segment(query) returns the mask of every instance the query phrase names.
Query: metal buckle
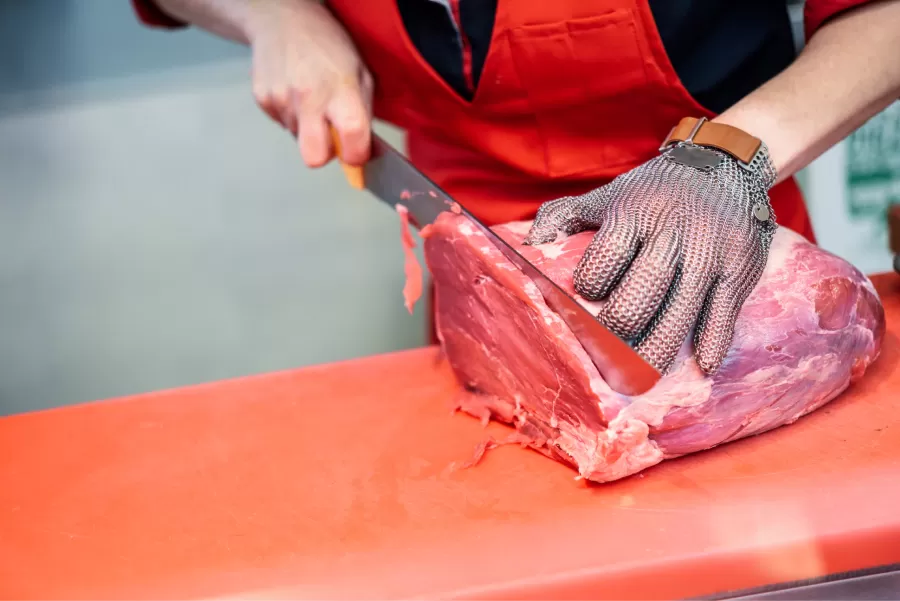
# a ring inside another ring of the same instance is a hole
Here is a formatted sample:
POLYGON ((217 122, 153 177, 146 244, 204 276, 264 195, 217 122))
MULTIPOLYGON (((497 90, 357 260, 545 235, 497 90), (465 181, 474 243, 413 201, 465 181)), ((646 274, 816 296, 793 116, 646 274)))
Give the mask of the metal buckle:
POLYGON ((690 143, 674 147, 666 156, 666 158, 677 163, 707 172, 711 171, 721 163, 722 159, 721 155, 704 147, 690 143))
MULTIPOLYGON (((709 120, 705 117, 701 117, 697 121, 687 138, 681 142, 670 139, 677 126, 673 127, 659 148, 659 152, 663 153, 675 146, 666 157, 679 163, 706 171, 710 171, 720 163, 721 157, 714 152, 694 143, 694 138, 704 124, 709 120)), ((761 142, 750 161, 746 163, 728 151, 722 150, 726 154, 732 157, 738 165, 746 171, 753 173, 756 162, 763 150, 763 145, 761 142)))
POLYGON ((753 167, 762 152, 763 148, 762 142, 760 142, 759 146, 750 161, 746 163, 736 157, 733 157, 739 166, 745 170, 749 172, 753 172, 753 167))
POLYGON ((694 145, 693 139, 703 124, 707 122, 707 117, 701 117, 692 129, 688 137, 684 141, 685 144, 694 145))
POLYGON ((692 129, 688 137, 682 142, 675 142, 671 141, 671 137, 677 126, 673 126, 670 130, 669 134, 665 137, 663 142, 659 148, 659 152, 663 152, 673 144, 683 144, 692 146, 696 146, 693 142, 694 137, 702 125, 707 121, 707 117, 701 117, 692 129))
MULTIPOLYGON (((722 159, 720 155, 704 147, 694 144, 693 139, 701 127, 708 120, 704 117, 701 117, 692 129, 688 137, 683 141, 677 144, 665 157, 679 164, 691 167, 705 172, 709 172, 719 165, 722 159)), ((667 146, 664 142, 662 150, 667 146)))

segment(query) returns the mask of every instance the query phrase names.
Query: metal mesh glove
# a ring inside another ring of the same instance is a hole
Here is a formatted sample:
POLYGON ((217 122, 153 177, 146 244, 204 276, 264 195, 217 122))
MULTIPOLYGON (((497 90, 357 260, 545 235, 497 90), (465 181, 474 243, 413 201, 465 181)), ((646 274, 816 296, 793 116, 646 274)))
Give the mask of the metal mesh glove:
POLYGON ((738 312, 763 273, 776 224, 767 193, 776 176, 765 146, 747 168, 725 153, 683 142, 602 187, 579 197, 566 197, 541 205, 525 244, 541 244, 588 229, 599 229, 574 272, 574 288, 586 300, 608 299, 597 318, 619 336, 635 343, 636 351, 664 374, 668 371, 692 327, 696 324, 694 339, 695 360, 704 372, 713 373, 723 360, 730 345, 738 312), (698 154, 708 164, 696 167, 698 154))

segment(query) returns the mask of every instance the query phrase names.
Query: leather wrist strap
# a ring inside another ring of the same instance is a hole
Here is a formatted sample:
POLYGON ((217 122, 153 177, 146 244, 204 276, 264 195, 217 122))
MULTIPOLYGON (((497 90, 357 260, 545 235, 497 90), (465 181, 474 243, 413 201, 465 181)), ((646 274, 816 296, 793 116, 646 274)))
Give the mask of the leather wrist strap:
POLYGON ((706 155, 689 149, 711 148, 729 155, 744 169, 758 176, 768 191, 777 179, 776 169, 770 158, 767 146, 759 139, 735 127, 723 124, 708 122, 705 117, 699 119, 686 117, 672 131, 660 147, 661 153, 673 146, 683 147, 673 149, 671 158, 702 168, 711 168, 717 161, 706 155), (677 159, 674 153, 679 153, 677 159))
POLYGON ((660 148, 661 151, 671 145, 684 142, 691 142, 697 145, 715 148, 728 154, 745 165, 750 165, 756 157, 762 146, 761 140, 735 127, 724 124, 710 122, 703 118, 684 117, 672 130, 660 148))

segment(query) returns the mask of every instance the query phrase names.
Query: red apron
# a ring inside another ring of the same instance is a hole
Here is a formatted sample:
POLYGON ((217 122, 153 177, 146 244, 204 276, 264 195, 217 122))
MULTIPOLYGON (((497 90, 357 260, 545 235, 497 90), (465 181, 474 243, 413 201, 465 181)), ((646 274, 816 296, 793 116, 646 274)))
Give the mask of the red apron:
MULTIPOLYGON (((542 203, 561 196, 585 193, 656 156, 661 141, 683 116, 714 118, 715 114, 699 105, 684 88, 667 56, 646 0, 499 0, 491 43, 472 101, 460 97, 420 55, 407 34, 395 0, 330 0, 326 2, 351 35, 375 79, 374 115, 406 130, 409 158, 441 187, 489 224, 532 218, 542 203)), ((813 240, 813 232, 799 187, 793 178, 773 188, 770 195, 779 223, 813 240)))

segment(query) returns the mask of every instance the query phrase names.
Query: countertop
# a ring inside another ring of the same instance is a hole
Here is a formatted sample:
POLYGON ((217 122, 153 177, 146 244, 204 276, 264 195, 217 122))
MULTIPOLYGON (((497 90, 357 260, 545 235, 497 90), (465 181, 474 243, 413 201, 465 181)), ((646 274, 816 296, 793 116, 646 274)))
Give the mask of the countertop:
POLYGON ((900 275, 874 277, 888 313, 888 328, 881 357, 862 380, 835 401, 788 427, 662 464, 623 481, 597 486, 574 480, 575 472, 537 453, 512 445, 493 450, 475 468, 457 469, 487 436, 504 437, 507 428, 450 412, 458 387, 435 347, 1 418, 0 423, 0 595, 4 598, 398 598, 682 598, 900 561, 900 275))

